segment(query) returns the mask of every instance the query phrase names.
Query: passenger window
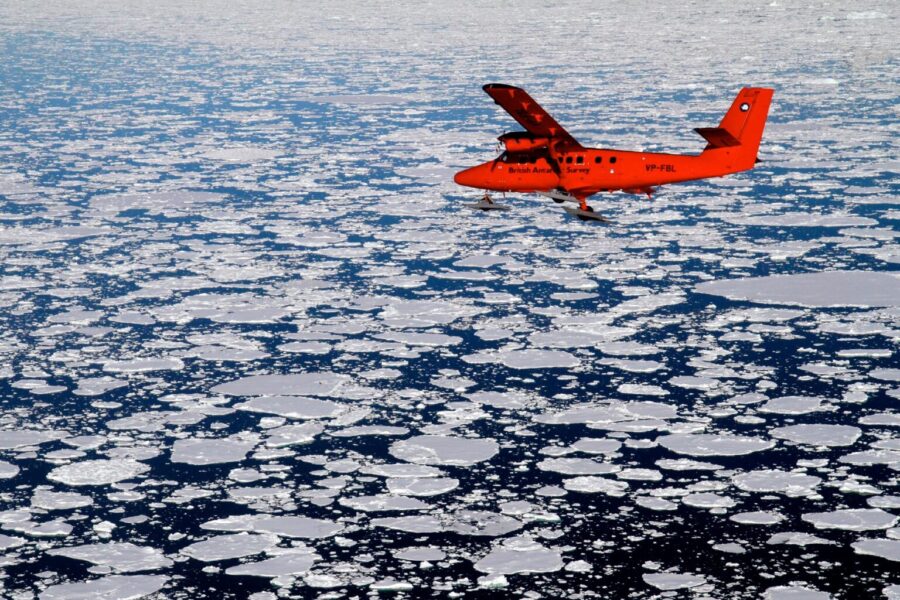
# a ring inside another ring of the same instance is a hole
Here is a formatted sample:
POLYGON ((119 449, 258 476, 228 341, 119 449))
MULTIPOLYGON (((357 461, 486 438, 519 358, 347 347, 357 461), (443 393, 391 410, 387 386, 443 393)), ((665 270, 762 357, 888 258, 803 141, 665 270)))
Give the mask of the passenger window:
POLYGON ((567 156, 565 160, 565 161, 567 164, 571 164, 573 160, 573 157, 571 156, 567 156))
POLYGON ((584 161, 584 157, 579 155, 579 156, 576 157, 576 163, 578 164, 582 164, 584 161))
POLYGON ((596 156, 595 159, 595 163, 598 164, 602 163, 602 157, 600 156, 596 156))
POLYGON ((616 163, 616 159, 617 160, 615 156, 613 156, 609 158, 609 162, 612 163, 616 163))

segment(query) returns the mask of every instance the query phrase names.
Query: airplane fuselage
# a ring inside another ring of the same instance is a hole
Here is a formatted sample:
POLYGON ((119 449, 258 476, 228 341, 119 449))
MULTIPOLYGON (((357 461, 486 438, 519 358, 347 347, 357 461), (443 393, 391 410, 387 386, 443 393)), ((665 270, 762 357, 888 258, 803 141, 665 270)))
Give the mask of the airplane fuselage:
POLYGON ((709 150, 699 155, 683 155, 588 148, 575 151, 551 152, 505 152, 496 159, 465 170, 456 175, 455 182, 465 186, 500 192, 549 192, 555 190, 578 190, 578 195, 588 196, 600 192, 618 190, 641 192, 660 185, 722 175, 752 168, 752 164, 727 148, 709 150), (718 160, 710 160, 712 152, 718 160))

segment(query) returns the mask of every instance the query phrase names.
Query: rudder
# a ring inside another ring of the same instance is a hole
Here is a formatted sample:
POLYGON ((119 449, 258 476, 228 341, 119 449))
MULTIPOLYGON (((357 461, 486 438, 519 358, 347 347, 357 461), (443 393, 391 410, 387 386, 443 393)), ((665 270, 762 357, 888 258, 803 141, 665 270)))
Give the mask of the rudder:
POLYGON ((755 162, 774 91, 769 88, 751 88, 747 87, 740 91, 718 127, 726 131, 738 141, 745 156, 752 157, 752 162, 755 162))

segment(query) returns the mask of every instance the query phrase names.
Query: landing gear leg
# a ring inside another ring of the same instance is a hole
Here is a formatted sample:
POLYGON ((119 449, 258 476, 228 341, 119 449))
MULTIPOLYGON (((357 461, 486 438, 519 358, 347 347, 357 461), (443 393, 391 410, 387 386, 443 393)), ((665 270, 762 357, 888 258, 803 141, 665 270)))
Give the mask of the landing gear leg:
POLYGON ((608 219, 595 212, 593 208, 587 204, 586 197, 584 198, 577 198, 579 206, 577 209, 573 208, 565 207, 566 212, 575 216, 583 221, 593 221, 608 222, 608 219))

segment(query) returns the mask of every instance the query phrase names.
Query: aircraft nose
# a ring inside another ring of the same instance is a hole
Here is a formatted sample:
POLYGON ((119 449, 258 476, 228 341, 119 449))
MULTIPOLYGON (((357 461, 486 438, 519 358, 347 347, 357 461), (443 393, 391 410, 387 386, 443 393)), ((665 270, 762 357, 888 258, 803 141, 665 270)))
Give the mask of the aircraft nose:
POLYGON ((479 187, 482 179, 480 171, 480 165, 478 166, 463 170, 455 174, 454 181, 459 185, 470 187, 479 187))

